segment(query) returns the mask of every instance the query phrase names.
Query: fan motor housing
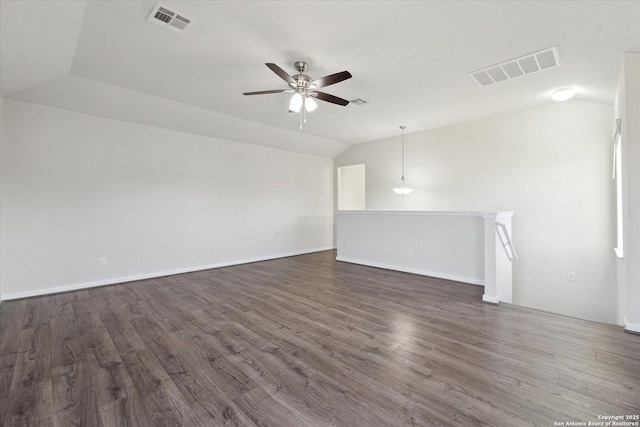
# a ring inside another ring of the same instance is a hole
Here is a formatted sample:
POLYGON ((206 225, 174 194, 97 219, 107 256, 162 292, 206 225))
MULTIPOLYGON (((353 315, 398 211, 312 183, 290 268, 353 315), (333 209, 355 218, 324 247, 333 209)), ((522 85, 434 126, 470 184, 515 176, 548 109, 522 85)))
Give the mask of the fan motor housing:
POLYGON ((300 75, 294 76, 296 80, 296 83, 290 83, 291 88, 305 88, 309 87, 310 82, 311 83, 312 79, 310 76, 301 73, 300 75))

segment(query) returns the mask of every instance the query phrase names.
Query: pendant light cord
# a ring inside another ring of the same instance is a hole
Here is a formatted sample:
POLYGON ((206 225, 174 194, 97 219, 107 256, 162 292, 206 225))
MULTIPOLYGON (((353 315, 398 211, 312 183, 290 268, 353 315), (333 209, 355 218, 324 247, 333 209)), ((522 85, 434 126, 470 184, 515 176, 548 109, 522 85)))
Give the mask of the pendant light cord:
POLYGON ((403 196, 410 193, 414 190, 405 185, 404 166, 404 129, 407 127, 403 125, 400 128, 402 132, 401 137, 401 157, 402 173, 400 186, 393 188, 394 192, 403 196))
POLYGON ((404 181, 404 129, 407 127, 403 125, 401 127, 400 125, 401 133, 401 155, 402 173, 401 180, 404 181))

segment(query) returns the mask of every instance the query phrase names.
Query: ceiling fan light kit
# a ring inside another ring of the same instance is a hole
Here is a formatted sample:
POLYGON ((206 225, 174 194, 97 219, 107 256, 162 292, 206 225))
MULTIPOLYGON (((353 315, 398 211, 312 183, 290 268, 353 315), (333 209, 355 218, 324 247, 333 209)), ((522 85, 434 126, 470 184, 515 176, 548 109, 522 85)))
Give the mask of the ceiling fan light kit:
POLYGON ((316 99, 342 106, 348 105, 349 101, 345 99, 316 90, 316 89, 337 83, 353 77, 348 71, 344 71, 313 80, 310 76, 303 73, 308 69, 308 64, 304 61, 297 61, 294 65, 298 72, 297 76, 292 76, 274 63, 266 63, 265 65, 281 78, 288 83, 289 89, 259 91, 242 93, 245 95, 255 95, 279 93, 294 93, 290 101, 289 112, 300 113, 300 130, 306 121, 306 113, 314 111, 317 107, 316 99))

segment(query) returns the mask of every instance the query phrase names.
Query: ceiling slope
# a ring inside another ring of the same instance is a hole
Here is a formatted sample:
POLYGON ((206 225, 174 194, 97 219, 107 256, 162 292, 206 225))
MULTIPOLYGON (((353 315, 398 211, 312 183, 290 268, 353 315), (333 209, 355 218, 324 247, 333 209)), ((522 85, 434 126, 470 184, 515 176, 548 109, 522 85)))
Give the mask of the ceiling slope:
POLYGON ((145 125, 226 140, 257 145, 328 158, 333 158, 340 154, 348 145, 310 135, 271 126, 186 104, 168 99, 73 75, 68 75, 24 91, 11 98, 18 100, 74 111, 100 117, 145 125))
POLYGON ((7 97, 26 89, 68 74, 70 73, 82 27, 87 1, 79 0, 75 1, 0 1, 0 92, 3 97, 7 97))

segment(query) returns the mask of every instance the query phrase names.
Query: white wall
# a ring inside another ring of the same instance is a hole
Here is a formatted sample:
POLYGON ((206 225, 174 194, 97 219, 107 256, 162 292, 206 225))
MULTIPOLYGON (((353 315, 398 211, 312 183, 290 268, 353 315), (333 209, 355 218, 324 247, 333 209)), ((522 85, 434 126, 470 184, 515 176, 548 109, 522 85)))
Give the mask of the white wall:
POLYGON ((399 137, 352 146, 336 158, 336 166, 358 163, 367 164, 366 197, 368 210, 417 210, 516 211, 513 220, 513 241, 520 258, 514 262, 513 300, 516 304, 582 318, 614 323, 616 319, 615 260, 613 249, 615 244, 613 184, 611 177, 611 135, 614 109, 610 106, 579 101, 569 101, 422 132, 405 134, 405 173, 408 186, 416 189, 409 196, 398 196, 391 190, 400 178, 399 137), (567 280, 568 271, 576 272, 577 279, 574 283, 567 280))
MULTIPOLYGON (((0 199, 1 201, 2 187, 2 168, 3 134, 3 98, 4 97, 0 96, 0 199)), ((1 240, 0 241, 0 303, 2 302, 3 298, 2 261, 2 249, 1 240)), ((2 217, 2 206, 0 202, 0 222, 2 217)), ((1 233, 0 238, 1 239, 1 233)))
POLYGON ((1 238, 3 295, 5 299, 189 270, 333 248, 333 160, 107 119, 18 101, 5 99, 3 113, 2 199, 1 238), (108 267, 98 267, 98 257, 107 257, 108 267))
POLYGON ((484 219, 480 212, 454 213, 440 212, 342 211, 337 214, 336 225, 338 230, 337 259, 343 261, 476 284, 485 284, 484 257, 484 219))

